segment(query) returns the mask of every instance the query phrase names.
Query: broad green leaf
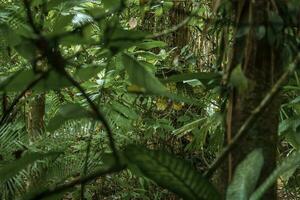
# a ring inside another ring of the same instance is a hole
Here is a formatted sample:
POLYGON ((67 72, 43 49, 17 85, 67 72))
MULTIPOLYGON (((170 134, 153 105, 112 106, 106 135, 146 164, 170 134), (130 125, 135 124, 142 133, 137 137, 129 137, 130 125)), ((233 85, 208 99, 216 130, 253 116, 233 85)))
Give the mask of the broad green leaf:
POLYGON ((258 26, 256 29, 256 36, 258 40, 261 40, 266 34, 266 30, 265 26, 258 26))
MULTIPOLYGON (((16 92, 24 90, 28 85, 32 83, 32 81, 36 79, 39 75, 34 73, 32 70, 21 70, 16 72, 11 75, 4 77, 0 83, 0 89, 1 91, 12 92, 16 92)), ((51 71, 46 77, 46 78, 40 81, 33 89, 39 91, 45 91, 53 89, 59 89, 59 88, 71 86, 71 85, 68 80, 67 80, 59 74, 58 75, 55 71, 51 71)))
POLYGON ((290 170, 300 167, 300 151, 297 151, 283 160, 280 165, 276 167, 276 168, 271 174, 264 182, 264 183, 259 186, 252 195, 251 194, 250 200, 258 200, 262 199, 263 196, 266 191, 276 182, 279 177, 280 176, 290 170))
POLYGON ((132 145, 130 145, 125 149, 124 154, 129 164, 129 168, 133 166, 133 171, 135 174, 136 169, 148 178, 154 181, 159 185, 170 190, 177 194, 181 197, 185 199, 192 200, 198 200, 205 199, 210 200, 221 199, 218 193, 212 185, 200 174, 192 168, 192 167, 182 160, 178 159, 172 155, 162 151, 149 150, 143 147, 132 145))
POLYGON ((236 38, 239 38, 244 36, 248 34, 250 30, 250 27, 248 26, 242 26, 238 28, 236 34, 236 38))
POLYGON ((144 65, 142 65, 136 60, 132 57, 126 54, 123 54, 123 64, 129 76, 129 80, 133 84, 128 88, 130 92, 137 93, 143 93, 153 95, 164 96, 169 98, 177 102, 183 102, 189 104, 198 105, 200 106, 199 100, 197 99, 186 97, 169 92, 163 84, 150 72, 146 69, 144 65))
POLYGON ((241 65, 239 65, 235 67, 232 72, 230 78, 230 83, 241 92, 245 92, 243 91, 247 90, 248 86, 248 81, 246 77, 243 72, 241 65))
POLYGON ((62 33, 66 31, 68 26, 72 25, 72 20, 74 16, 75 15, 59 15, 56 19, 54 24, 53 27, 53 32, 50 34, 58 34, 62 33))
POLYGON ((26 154, 19 159, 14 161, 12 161, 9 163, 2 166, 4 167, 0 168, 0 182, 4 182, 9 179, 16 175, 19 172, 24 169, 29 165, 33 163, 38 160, 47 158, 48 157, 58 156, 61 153, 59 152, 50 152, 46 153, 34 152, 27 152, 26 154))
POLYGON ((80 119, 83 118, 87 117, 91 117, 91 114, 85 109, 78 104, 66 104, 61 106, 55 115, 50 121, 48 125, 47 130, 51 132, 56 130, 61 127, 64 123, 70 120, 80 119))
POLYGON ((48 10, 52 9, 56 7, 58 7, 67 6, 68 8, 73 6, 77 4, 77 5, 81 3, 82 2, 84 2, 84 0, 49 0, 49 3, 48 1, 47 6, 48 10))
MULTIPOLYGON (((119 163, 117 163, 113 154, 104 154, 102 158, 102 163, 98 165, 95 169, 87 174, 88 180, 91 180, 91 177, 95 177, 93 178, 104 176, 112 173, 121 171, 125 169, 126 169, 126 165, 122 156, 120 154, 120 158, 119 163)), ((23 195, 21 199, 24 200, 40 199, 41 196, 45 197, 43 195, 44 192, 50 193, 54 186, 60 186, 60 184, 56 184, 58 185, 53 185, 49 189, 49 185, 40 185, 33 188, 28 192, 24 195, 23 195)), ((45 199, 44 197, 43 200, 46 199, 62 199, 58 197, 71 189, 70 188, 66 188, 49 195, 47 195, 45 199)), ((62 180, 61 183, 65 183, 65 179, 62 180)))
POLYGON ((270 24, 275 32, 280 32, 278 31, 282 30, 283 26, 284 26, 284 22, 282 18, 281 17, 278 13, 270 10, 268 10, 268 19, 270 24))
POLYGON ((127 30, 120 28, 113 28, 109 27, 105 33, 104 38, 103 40, 106 47, 110 49, 113 53, 117 53, 120 51, 136 45, 140 44, 147 34, 147 33, 141 31, 133 30, 127 30))
POLYGON ((260 175, 261 170, 264 162, 263 154, 261 149, 257 149, 248 154, 247 156, 236 168, 232 182, 229 186, 227 190, 226 199, 229 200, 248 200, 250 195, 254 190, 260 175))
POLYGON ((87 66, 82 67, 76 70, 75 74, 74 74, 78 81, 86 81, 93 77, 97 76, 98 73, 104 69, 106 65, 104 63, 103 65, 99 65, 87 66))
POLYGON ((295 149, 299 149, 300 145, 300 136, 299 134, 300 120, 296 118, 289 118, 280 122, 278 132, 280 136, 284 137, 287 142, 292 145, 295 149))
POLYGON ((20 55, 26 59, 30 60, 30 61, 34 59, 36 55, 37 50, 33 43, 32 42, 27 40, 23 40, 23 41, 19 43, 19 44, 14 47, 15 49, 20 55))
POLYGON ((217 80, 219 81, 221 77, 221 75, 217 73, 209 72, 201 72, 197 73, 184 73, 176 75, 173 75, 165 79, 160 80, 164 83, 175 82, 182 82, 184 81, 196 79, 200 81, 202 84, 207 85, 213 80, 217 80))
POLYGON ((127 118, 132 119, 134 120, 138 118, 138 115, 137 114, 133 109, 126 106, 116 101, 113 101, 111 104, 112 108, 116 111, 120 113, 126 117, 127 118))
MULTIPOLYGON (((35 73, 31 70, 21 70, 6 76, 2 76, 0 80, 0 91, 13 92, 18 92, 23 90, 37 78, 40 75, 35 73)), ((66 78, 59 74, 55 71, 51 71, 46 77, 33 87, 33 90, 38 91, 46 91, 68 87, 71 87, 72 85, 66 78)), ((81 82, 86 81, 94 76, 96 76, 99 71, 103 69, 103 66, 95 65, 96 66, 85 67, 79 68, 75 73, 76 80, 81 82)))
POLYGON ((202 123, 204 119, 205 118, 200 118, 202 119, 198 119, 187 124, 186 124, 183 126, 173 131, 172 134, 173 134, 178 137, 182 137, 183 136, 188 132, 189 132, 198 127, 199 127, 200 123, 202 123))
POLYGON ((118 8, 120 6, 121 2, 121 0, 102 0, 102 2, 104 6, 104 8, 109 10, 118 8))
POLYGON ((145 93, 159 95, 164 95, 167 91, 167 90, 163 84, 152 74, 142 65, 136 60, 132 57, 126 54, 123 54, 123 64, 129 76, 129 78, 132 84, 137 86, 141 88, 141 91, 145 91, 145 93))
POLYGON ((166 43, 162 41, 150 40, 147 40, 143 41, 143 42, 136 45, 137 47, 138 48, 146 50, 149 50, 155 48, 162 48, 167 46, 167 44, 166 43))
POLYGON ((4 37, 3 38, 8 45, 13 47, 14 46, 18 45, 22 40, 19 35, 17 35, 15 31, 11 29, 8 25, 4 24, 0 24, 0 35, 6 36, 4 37))

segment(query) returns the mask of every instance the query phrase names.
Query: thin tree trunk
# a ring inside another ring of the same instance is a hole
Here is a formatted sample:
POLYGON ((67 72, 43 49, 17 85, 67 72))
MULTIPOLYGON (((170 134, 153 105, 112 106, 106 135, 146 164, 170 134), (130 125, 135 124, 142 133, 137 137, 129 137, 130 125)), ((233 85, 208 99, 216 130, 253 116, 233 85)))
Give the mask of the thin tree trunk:
MULTIPOLYGON (((189 12, 191 4, 190 0, 185 0, 187 1, 180 1, 176 2, 175 0, 173 7, 170 11, 169 17, 170 19, 170 24, 171 26, 175 26, 182 22, 188 15, 186 14, 189 12)), ((185 25, 178 30, 172 33, 172 35, 170 39, 170 46, 175 47, 176 47, 175 53, 177 57, 179 55, 181 50, 184 46, 188 45, 190 37, 190 33, 189 29, 187 25, 185 25)))
MULTIPOLYGON (((267 9, 270 8, 269 2, 264 0, 258 0, 256 1, 248 1, 235 3, 236 7, 237 29, 243 29, 242 25, 251 24, 249 32, 235 41, 231 66, 231 70, 240 64, 246 77, 249 81, 248 87, 246 91, 239 91, 235 88, 230 95, 227 116, 227 138, 229 142, 247 118, 260 102, 272 87, 281 71, 280 55, 276 46, 270 46, 267 35, 260 39, 256 36, 257 24, 267 26, 266 22, 267 16, 267 9)), ((276 98, 268 107, 253 126, 248 132, 247 136, 243 138, 229 156, 228 167, 228 173, 226 177, 229 183, 231 181, 234 171, 238 164, 255 148, 262 148, 264 156, 264 164, 259 182, 262 183, 265 178, 269 176, 276 166, 277 129, 279 121, 279 107, 280 105, 279 98, 276 98)), ((264 199, 272 200, 277 198, 275 185, 265 193, 264 199)))
POLYGON ((39 94, 31 94, 28 101, 27 110, 27 129, 30 139, 33 140, 43 132, 45 127, 44 117, 45 115, 45 94, 43 93, 39 94))

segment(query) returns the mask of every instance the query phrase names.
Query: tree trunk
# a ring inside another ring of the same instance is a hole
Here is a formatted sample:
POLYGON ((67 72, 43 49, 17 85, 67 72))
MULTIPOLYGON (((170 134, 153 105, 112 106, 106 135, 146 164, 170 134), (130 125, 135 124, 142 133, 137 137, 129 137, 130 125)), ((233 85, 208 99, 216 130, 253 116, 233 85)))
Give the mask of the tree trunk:
POLYGON ((30 94, 29 98, 28 96, 27 115, 27 124, 26 122, 27 127, 27 131, 31 140, 33 140, 43 132, 45 127, 44 117, 45 115, 45 94, 43 93, 39 94, 30 94))
MULTIPOLYGON (((186 1, 182 1, 174 2, 173 8, 170 11, 169 17, 170 19, 170 23, 171 27, 176 26, 180 23, 187 17, 188 17, 188 13, 190 9, 191 4, 190 0, 184 0, 186 1)), ((170 39, 169 45, 176 48, 175 52, 176 56, 180 55, 180 52, 183 47, 189 44, 190 34, 190 32, 187 24, 176 31, 172 33, 172 35, 170 39)))
MULTIPOLYGON (((250 24, 250 29, 243 37, 236 38, 234 46, 232 60, 230 69, 232 69, 240 64, 244 73, 248 80, 248 87, 246 91, 240 91, 235 88, 230 95, 227 116, 227 137, 228 143, 255 108, 256 108, 264 97, 269 92, 281 71, 280 55, 277 47, 269 45, 267 34, 260 40, 256 34, 258 25, 262 25, 267 29, 266 19, 268 18, 267 11, 270 8, 269 1, 261 0, 253 1, 239 2, 235 3, 236 18, 238 31, 245 29, 245 24, 250 24)), ((279 115, 279 109, 280 103, 277 97, 267 108, 254 125, 248 131, 247 136, 241 139, 235 149, 230 153, 228 164, 228 182, 230 182, 234 171, 237 166, 245 157, 249 153, 256 148, 262 148, 264 156, 264 164, 259 182, 262 183, 270 174, 276 166, 276 159, 277 131, 279 115)), ((264 199, 272 200, 277 198, 275 185, 265 193, 264 199)))

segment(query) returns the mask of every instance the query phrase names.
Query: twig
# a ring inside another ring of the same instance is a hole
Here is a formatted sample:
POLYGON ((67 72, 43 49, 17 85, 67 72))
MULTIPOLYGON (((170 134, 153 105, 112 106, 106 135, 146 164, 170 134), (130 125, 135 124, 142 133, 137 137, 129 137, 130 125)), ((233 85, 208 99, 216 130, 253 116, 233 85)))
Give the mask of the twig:
POLYGON ((62 33, 62 34, 55 36, 54 35, 54 39, 59 39, 72 35, 72 34, 80 32, 81 30, 95 22, 98 21, 102 20, 111 15, 118 12, 122 12, 125 8, 125 5, 124 0, 122 0, 119 6, 113 9, 108 12, 106 12, 96 17, 94 17, 92 21, 89 21, 80 26, 76 27, 74 30, 62 33))
POLYGON ((161 32, 155 33, 151 35, 146 36, 146 39, 152 39, 164 36, 174 32, 178 30, 184 26, 191 21, 193 17, 195 17, 200 8, 200 4, 199 2, 197 6, 194 11, 195 12, 193 12, 187 17, 178 24, 168 29, 164 30, 161 32))
POLYGON ((30 8, 30 6, 31 6, 29 1, 27 0, 22 1, 24 2, 24 5, 26 9, 26 13, 28 20, 28 21, 34 32, 38 35, 40 34, 40 32, 38 28, 36 26, 33 19, 32 12, 30 8))
MULTIPOLYGON (((117 150, 115 145, 112 131, 106 119, 95 103, 91 100, 89 96, 85 91, 83 87, 65 70, 66 65, 66 61, 58 50, 57 46, 50 45, 53 43, 51 43, 41 34, 39 30, 37 32, 38 38, 35 42, 36 47, 39 49, 44 57, 47 58, 48 62, 54 70, 55 70, 60 74, 65 77, 69 82, 81 92, 83 96, 87 101, 91 109, 93 110, 95 115, 98 120, 102 122, 106 130, 109 141, 109 145, 112 151, 117 163, 119 163, 119 157, 117 153, 117 150)), ((29 21, 30 22, 32 18, 30 9, 29 4, 27 0, 24 0, 25 5, 25 9, 27 10, 29 21)), ((30 24, 34 30, 34 24, 30 23, 30 24)), ((121 5, 123 6, 123 2, 121 5)))
POLYGON ((298 54, 295 60, 289 69, 288 69, 283 73, 279 79, 274 85, 269 92, 260 103, 252 112, 251 114, 242 125, 239 129, 237 133, 233 138, 230 144, 228 144, 220 154, 210 166, 204 175, 205 177, 210 178, 215 171, 228 155, 232 149, 236 147, 237 142, 247 133, 247 131, 251 126, 257 119, 258 117, 265 109, 275 96, 280 89, 282 84, 283 84, 288 77, 294 70, 300 58, 300 54, 298 54))
POLYGON ((25 95, 27 91, 31 89, 38 83, 47 76, 47 75, 49 71, 42 73, 38 78, 37 78, 30 83, 18 96, 14 99, 10 106, 6 111, 2 117, 0 121, 0 125, 3 125, 5 121, 9 115, 13 110, 16 105, 17 105, 21 98, 25 95))
MULTIPOLYGON (((87 173, 88 167, 88 163, 90 155, 91 147, 91 143, 93 136, 90 132, 90 134, 87 143, 86 153, 84 163, 83 171, 83 175, 84 177, 87 173)), ((99 90, 99 95, 98 99, 97 106, 99 106, 101 98, 102 90, 104 88, 105 82, 99 90)), ((81 186, 81 198, 82 200, 84 199, 85 187, 85 183, 82 183, 81 186)), ((95 124, 95 120, 94 119, 91 127, 89 131, 94 131, 96 123, 95 124)), ((104 81, 107 74, 107 70, 105 70, 104 81)), ((109 61, 108 63, 110 63, 109 61)))
POLYGON ((44 191, 39 191, 33 195, 26 198, 24 199, 29 200, 39 200, 45 198, 43 197, 48 197, 55 194, 58 194, 79 184, 87 183, 101 176, 103 176, 109 174, 118 172, 126 168, 126 165, 122 164, 118 163, 120 164, 116 164, 106 168, 101 168, 90 174, 86 176, 77 178, 69 182, 55 186, 53 189, 52 187, 42 190, 44 191))

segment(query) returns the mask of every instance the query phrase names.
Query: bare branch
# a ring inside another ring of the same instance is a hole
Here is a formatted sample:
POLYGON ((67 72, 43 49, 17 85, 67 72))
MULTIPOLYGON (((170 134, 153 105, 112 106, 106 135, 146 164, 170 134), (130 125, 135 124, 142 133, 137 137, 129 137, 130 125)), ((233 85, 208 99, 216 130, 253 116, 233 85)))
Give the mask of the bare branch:
POLYGON ((285 71, 274 85, 269 92, 260 103, 252 112, 251 114, 246 120, 240 128, 237 133, 232 140, 230 144, 228 144, 215 160, 210 166, 204 175, 204 176, 209 178, 226 158, 232 149, 236 147, 237 142, 243 137, 244 137, 247 132, 247 131, 258 118, 259 116, 266 108, 276 95, 279 91, 282 85, 293 71, 298 63, 300 58, 300 54, 299 53, 290 68, 285 71))

